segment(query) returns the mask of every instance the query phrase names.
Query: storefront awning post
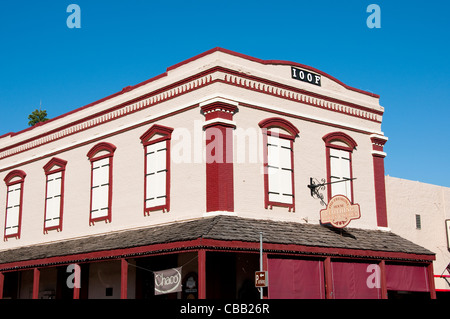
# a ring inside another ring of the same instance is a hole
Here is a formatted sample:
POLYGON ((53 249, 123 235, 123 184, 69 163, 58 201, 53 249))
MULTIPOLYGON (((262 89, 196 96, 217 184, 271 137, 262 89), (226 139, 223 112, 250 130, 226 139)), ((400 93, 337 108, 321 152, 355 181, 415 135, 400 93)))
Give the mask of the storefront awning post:
MULTIPOLYGON (((74 279, 73 284, 69 285, 73 287, 73 299, 75 300, 80 299, 80 295, 81 277, 81 268, 79 264, 73 264, 73 266, 69 268, 68 266, 68 272, 71 271, 73 271, 74 276, 73 281, 74 279)), ((69 284, 68 282, 65 283, 69 284)))
POLYGON ((4 279, 4 275, 1 271, 0 274, 0 299, 3 299, 3 295, 4 279))
POLYGON ((32 299, 38 299, 39 295, 39 285, 40 275, 40 271, 38 268, 34 268, 33 275, 33 286, 32 295, 32 299))
POLYGON ((331 259, 330 257, 326 257, 324 261, 324 269, 325 285, 326 299, 333 299, 332 283, 331 264, 331 259))
POLYGON ((430 296, 431 299, 436 299, 436 293, 434 277, 434 272, 433 263, 429 263, 427 267, 428 280, 429 284, 430 296))
POLYGON ((126 259, 122 258, 121 261, 121 299, 127 299, 127 294, 128 276, 128 263, 126 259))
POLYGON ((203 248, 198 251, 198 298, 201 299, 206 299, 206 252, 203 248))

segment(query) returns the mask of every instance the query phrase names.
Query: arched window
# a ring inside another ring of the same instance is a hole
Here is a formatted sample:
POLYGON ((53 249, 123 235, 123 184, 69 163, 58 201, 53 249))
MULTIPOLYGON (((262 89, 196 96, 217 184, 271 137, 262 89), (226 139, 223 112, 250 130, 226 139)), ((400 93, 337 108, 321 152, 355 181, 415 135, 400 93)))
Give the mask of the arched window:
POLYGON ((19 170, 14 170, 9 173, 4 179, 7 187, 7 192, 6 209, 5 220, 4 239, 6 240, 11 237, 20 238, 21 228, 22 213, 23 201, 23 194, 24 182, 26 175, 25 171, 19 170))
POLYGON ((288 207, 290 211, 295 211, 294 165, 293 148, 293 144, 295 139, 300 132, 293 124, 286 120, 281 118, 270 118, 264 120, 259 123, 263 133, 264 161, 265 208, 276 206, 288 207))
POLYGON ((62 229, 64 198, 64 189, 65 169, 67 161, 57 158, 52 158, 43 168, 45 172, 46 178, 45 212, 44 217, 44 233, 54 229, 61 231, 62 229))
POLYGON ((112 189, 113 176, 113 157, 116 147, 109 143, 102 142, 96 145, 86 154, 91 162, 91 189, 90 212, 90 225, 95 222, 103 220, 106 222, 111 222, 112 189))
POLYGON ((326 147, 327 182, 332 184, 328 184, 328 200, 337 195, 345 195, 353 204, 353 189, 352 156, 353 150, 356 148, 357 144, 350 136, 342 132, 334 132, 328 134, 323 137, 326 147))
POLYGON ((170 140, 173 129, 171 128, 155 124, 142 135, 141 139, 145 152, 145 170, 144 199, 144 215, 148 215, 151 211, 162 210, 165 212, 170 210, 170 140))

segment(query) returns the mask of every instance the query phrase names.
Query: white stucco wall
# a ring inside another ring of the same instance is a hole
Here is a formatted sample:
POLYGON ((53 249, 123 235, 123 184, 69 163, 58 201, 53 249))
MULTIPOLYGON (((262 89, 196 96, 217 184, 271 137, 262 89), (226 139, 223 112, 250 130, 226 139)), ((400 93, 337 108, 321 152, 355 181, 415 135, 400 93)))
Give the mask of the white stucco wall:
MULTIPOLYGON (((445 220, 450 218, 450 188, 388 176, 386 176, 386 187, 388 218, 388 225, 391 230, 399 235, 436 253, 436 260, 433 264, 435 275, 448 274, 445 268, 450 262, 450 253, 447 245, 447 241, 445 225, 445 220), (416 215, 420 215, 421 223, 421 229, 416 229, 416 215)), ((450 289, 450 286, 442 279, 436 278, 436 289, 450 289)))

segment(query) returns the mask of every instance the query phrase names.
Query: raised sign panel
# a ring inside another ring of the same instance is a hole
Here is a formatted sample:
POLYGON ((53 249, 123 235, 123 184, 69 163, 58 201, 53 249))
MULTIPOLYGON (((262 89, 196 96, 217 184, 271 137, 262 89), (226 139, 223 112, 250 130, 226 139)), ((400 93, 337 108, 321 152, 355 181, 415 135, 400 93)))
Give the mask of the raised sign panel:
POLYGON ((291 74, 292 78, 305 82, 319 86, 321 86, 321 76, 311 72, 293 67, 291 67, 291 74))

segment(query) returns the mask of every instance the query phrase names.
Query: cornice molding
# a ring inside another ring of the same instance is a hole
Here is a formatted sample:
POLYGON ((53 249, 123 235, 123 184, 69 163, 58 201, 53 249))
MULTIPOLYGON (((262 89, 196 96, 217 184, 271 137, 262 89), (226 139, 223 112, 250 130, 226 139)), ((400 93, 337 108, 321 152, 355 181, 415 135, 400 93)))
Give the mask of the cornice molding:
MULTIPOLYGON (((330 97, 322 96, 280 83, 252 76, 221 67, 215 67, 161 88, 156 89, 142 96, 126 102, 118 104, 99 112, 49 131, 41 133, 35 136, 0 149, 0 160, 9 157, 86 130, 150 107, 204 87, 213 83, 223 83, 251 90, 323 109, 348 115, 370 121, 380 123, 383 111, 376 110, 360 105, 338 100, 330 97)), ((8 135, 11 139, 21 134, 8 135)), ((45 124, 39 127, 44 128, 45 124)))

